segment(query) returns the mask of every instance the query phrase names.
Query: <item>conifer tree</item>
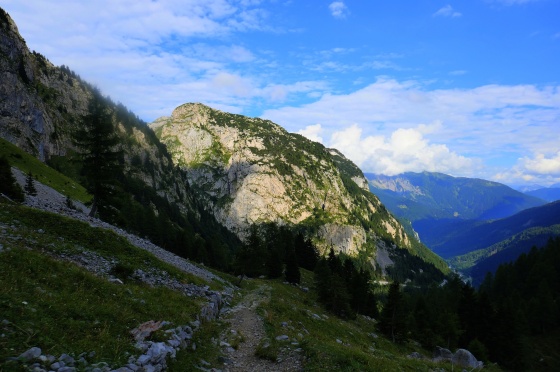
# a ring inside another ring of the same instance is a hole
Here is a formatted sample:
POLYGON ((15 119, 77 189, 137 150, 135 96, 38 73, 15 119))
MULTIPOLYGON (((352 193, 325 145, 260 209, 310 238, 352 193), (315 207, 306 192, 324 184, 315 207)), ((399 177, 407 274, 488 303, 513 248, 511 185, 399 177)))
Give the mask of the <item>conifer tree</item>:
POLYGON ((343 278, 338 274, 334 273, 331 278, 330 296, 327 303, 327 307, 330 311, 339 316, 346 319, 351 318, 355 318, 355 312, 351 309, 350 304, 350 296, 347 290, 346 284, 343 278))
POLYGON ((242 246, 237 252, 234 264, 234 268, 237 274, 244 275, 251 277, 255 277, 264 274, 266 255, 266 251, 263 243, 258 233, 257 227, 253 225, 251 229, 247 243, 242 246))
POLYGON ((286 264, 285 277, 287 282, 294 284, 299 284, 301 279, 301 275, 300 273, 296 255, 293 247, 287 251, 286 256, 286 264))
POLYGON ((114 192, 117 178, 122 170, 119 161, 121 157, 121 152, 117 150, 119 138, 106 104, 99 90, 95 89, 88 107, 88 112, 83 118, 82 126, 75 134, 75 144, 81 152, 82 168, 82 175, 84 176, 86 189, 93 195, 93 199, 90 216, 95 216, 99 208, 108 207, 110 197, 114 192))
POLYGON ((286 238, 276 224, 270 224, 266 226, 266 231, 265 235, 266 237, 267 257, 265 265, 266 267, 266 272, 269 278, 278 278, 282 276, 284 264, 284 259, 286 248, 286 244, 290 242, 285 241, 286 238))
POLYGON ((30 172, 27 174, 25 187, 24 189, 27 195, 35 196, 37 195, 37 191, 35 187, 33 177, 31 172, 30 172))
POLYGON ((314 270, 316 264, 319 258, 319 252, 313 244, 310 239, 306 239, 302 233, 298 233, 295 238, 294 245, 298 263, 299 266, 308 270, 314 270))
POLYGON ((396 281, 390 284, 387 301, 380 315, 379 329, 386 335, 391 338, 393 342, 398 342, 403 340, 405 335, 405 326, 402 296, 400 289, 400 283, 396 281))
POLYGON ((321 303, 326 304, 330 296, 331 282, 331 278, 332 274, 330 268, 326 259, 320 259, 317 264, 314 271, 314 276, 315 288, 318 294, 318 299, 321 303))
POLYGON ((24 195, 21 188, 14 177, 11 171, 11 167, 8 161, 5 157, 0 157, 0 193, 4 194, 10 198, 15 201, 22 202, 24 201, 24 195))

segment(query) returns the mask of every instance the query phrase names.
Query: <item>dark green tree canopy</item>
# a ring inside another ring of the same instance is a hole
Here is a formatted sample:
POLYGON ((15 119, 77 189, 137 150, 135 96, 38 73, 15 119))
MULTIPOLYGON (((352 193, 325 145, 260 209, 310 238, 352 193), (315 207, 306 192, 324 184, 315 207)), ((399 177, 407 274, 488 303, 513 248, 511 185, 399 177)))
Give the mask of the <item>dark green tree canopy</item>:
POLYGON ((93 202, 90 215, 95 215, 98 208, 105 208, 109 203, 109 199, 115 188, 116 181, 122 171, 120 163, 122 152, 118 149, 119 138, 105 99, 98 90, 94 90, 87 114, 83 118, 82 125, 75 135, 75 144, 80 151, 82 166, 82 172, 87 190, 93 195, 93 202))
POLYGON ((35 187, 34 182, 33 176, 31 172, 30 172, 27 174, 25 188, 25 193, 32 196, 36 196, 37 195, 37 191, 35 187))
POLYGON ((22 202, 24 201, 24 195, 21 188, 17 183, 11 171, 11 167, 8 161, 5 157, 0 157, 0 192, 15 201, 22 202))

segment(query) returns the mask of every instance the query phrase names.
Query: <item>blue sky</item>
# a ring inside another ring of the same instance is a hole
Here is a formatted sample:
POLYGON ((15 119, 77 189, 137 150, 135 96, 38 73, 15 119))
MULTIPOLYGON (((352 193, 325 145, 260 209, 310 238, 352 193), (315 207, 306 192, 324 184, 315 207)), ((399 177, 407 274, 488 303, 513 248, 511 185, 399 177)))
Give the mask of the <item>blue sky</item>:
POLYGON ((0 0, 0 4, 15 20, 30 49, 40 52, 57 65, 67 65, 116 101, 120 101, 146 121, 169 115, 176 106, 188 102, 201 102, 221 110, 269 119, 288 129, 340 150, 366 171, 391 175, 406 171, 438 171, 456 176, 479 177, 512 185, 527 184, 549 185, 560 181, 560 0, 470 0, 466 1, 282 0, 83 0, 0 0))

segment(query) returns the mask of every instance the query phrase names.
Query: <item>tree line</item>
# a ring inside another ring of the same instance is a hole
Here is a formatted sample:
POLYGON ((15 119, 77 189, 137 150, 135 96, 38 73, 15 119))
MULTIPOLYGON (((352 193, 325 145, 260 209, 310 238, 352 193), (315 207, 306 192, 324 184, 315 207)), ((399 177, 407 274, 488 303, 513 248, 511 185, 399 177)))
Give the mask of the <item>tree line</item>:
POLYGON ((443 286, 434 285, 427 287, 403 286, 397 281, 391 284, 378 324, 380 331, 396 342, 403 342, 412 338, 428 349, 433 349, 436 345, 454 349, 459 347, 469 349, 479 360, 495 362, 509 370, 560 370, 559 360, 540 353, 544 344, 549 351, 560 347, 559 329, 560 323, 560 238, 551 239, 541 250, 533 247, 528 254, 523 254, 514 262, 501 265, 495 274, 488 273, 480 288, 476 289, 454 276, 443 286))
POLYGON ((314 270, 320 254, 310 239, 306 238, 302 232, 297 232, 286 226, 279 226, 273 223, 268 223, 260 226, 252 225, 246 243, 237 250, 233 264, 233 270, 236 275, 252 277, 265 276, 272 279, 284 277, 285 281, 294 284, 300 284, 301 278, 300 267, 309 270, 314 270))

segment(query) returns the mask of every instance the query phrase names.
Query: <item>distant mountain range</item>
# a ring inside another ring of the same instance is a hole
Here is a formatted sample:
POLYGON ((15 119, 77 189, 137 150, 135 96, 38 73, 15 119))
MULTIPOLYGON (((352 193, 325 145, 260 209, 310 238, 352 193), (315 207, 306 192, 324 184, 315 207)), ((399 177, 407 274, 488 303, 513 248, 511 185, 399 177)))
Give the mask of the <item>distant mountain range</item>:
MULTIPOLYGON (((501 264, 515 261, 521 254, 529 252, 534 247, 541 247, 545 246, 549 239, 556 236, 560 236, 560 224, 543 227, 532 227, 503 240, 486 248, 474 251, 461 256, 457 256, 449 260, 450 264, 472 280, 473 285, 477 286, 481 284, 488 272, 495 272, 501 264)), ((544 208, 544 206, 536 208, 544 208)))
POLYGON ((525 193, 541 189, 556 188, 560 188, 560 183, 556 183, 547 187, 537 184, 514 185, 511 185, 514 189, 522 192, 525 193))
POLYGON ((440 236, 438 240, 434 239, 429 247, 435 252, 444 258, 449 259, 453 257, 463 255, 480 249, 484 249, 514 237, 519 234, 528 230, 536 228, 549 227, 560 223, 560 202, 554 202, 542 206, 528 209, 506 218, 490 221, 463 221, 452 224, 448 224, 437 229, 440 236))
MULTIPOLYGON (((419 173, 409 172, 394 176, 388 176, 365 173, 370 189, 397 217, 411 221, 416 230, 416 221, 439 219, 472 220, 485 220, 503 218, 525 209, 545 204, 545 200, 522 193, 502 184, 480 179, 454 177, 440 173, 425 172, 419 173)), ((417 229, 422 240, 426 239, 417 229)))
POLYGON ((525 194, 531 196, 539 198, 549 202, 560 200, 560 186, 555 187, 543 188, 525 192, 525 194))
POLYGON ((395 176, 386 176, 371 174, 365 174, 372 192, 377 195, 393 214, 417 233, 420 240, 436 253, 448 261, 454 267, 473 278, 478 283, 483 279, 486 272, 495 270, 500 263, 512 261, 522 253, 528 251, 534 245, 543 246, 549 237, 560 235, 560 202, 546 203, 551 200, 557 200, 555 188, 539 189, 524 193, 499 183, 478 179, 454 177, 439 173, 422 172, 424 173, 406 173, 395 176))

